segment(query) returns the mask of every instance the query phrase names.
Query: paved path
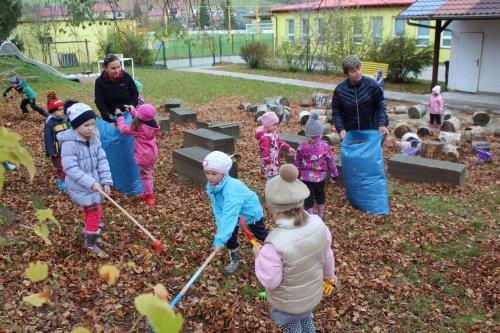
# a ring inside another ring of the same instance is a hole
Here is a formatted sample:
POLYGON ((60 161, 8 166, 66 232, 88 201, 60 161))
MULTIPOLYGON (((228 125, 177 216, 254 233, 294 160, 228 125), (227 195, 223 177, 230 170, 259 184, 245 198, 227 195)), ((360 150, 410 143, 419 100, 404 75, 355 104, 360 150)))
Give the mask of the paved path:
MULTIPOLYGON (((286 84, 303 87, 330 91, 334 91, 335 85, 310 81, 284 78, 242 73, 225 71, 213 69, 209 67, 193 67, 189 68, 181 68, 176 70, 181 71, 200 73, 237 78, 275 83, 286 84)), ((443 96, 447 107, 473 111, 480 109, 490 109, 495 111, 495 114, 500 114, 500 95, 495 95, 473 94, 454 92, 445 92, 443 96)), ((389 91, 385 90, 384 94, 387 100, 418 104, 428 100, 429 95, 424 95, 402 92, 389 91)))

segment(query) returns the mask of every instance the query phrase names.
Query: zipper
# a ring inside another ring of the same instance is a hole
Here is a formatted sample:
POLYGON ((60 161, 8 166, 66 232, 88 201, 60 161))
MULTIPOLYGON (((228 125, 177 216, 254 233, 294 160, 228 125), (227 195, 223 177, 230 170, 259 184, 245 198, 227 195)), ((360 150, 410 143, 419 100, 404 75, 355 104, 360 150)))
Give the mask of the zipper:
POLYGON ((358 130, 360 130, 360 122, 359 109, 358 102, 357 89, 355 85, 355 94, 356 102, 357 118, 358 126, 358 130))

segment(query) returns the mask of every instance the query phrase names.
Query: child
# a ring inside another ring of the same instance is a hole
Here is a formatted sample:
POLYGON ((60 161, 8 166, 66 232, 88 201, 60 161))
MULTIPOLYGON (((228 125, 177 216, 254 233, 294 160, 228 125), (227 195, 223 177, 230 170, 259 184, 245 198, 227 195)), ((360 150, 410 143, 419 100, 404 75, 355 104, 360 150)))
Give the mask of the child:
POLYGON ((158 158, 158 150, 156 142, 156 137, 160 130, 158 125, 154 119, 156 112, 155 106, 149 104, 143 104, 137 110, 132 106, 128 107, 132 116, 134 117, 130 127, 126 124, 122 113, 118 108, 116 112, 118 128, 121 133, 135 137, 134 153, 136 162, 140 168, 140 172, 143 189, 143 193, 140 197, 147 205, 151 207, 155 205, 155 197, 153 191, 153 171, 154 165, 158 158))
POLYGON ((20 102, 20 108, 25 116, 28 112, 27 105, 29 104, 32 108, 43 116, 48 118, 49 114, 45 110, 37 105, 35 100, 37 96, 35 92, 25 81, 21 81, 18 77, 14 76, 10 78, 11 87, 10 85, 3 94, 5 98, 10 90, 15 90, 19 93, 23 94, 27 97, 20 102))
POLYGON ((85 247, 94 253, 103 256, 107 255, 96 245, 101 239, 103 224, 101 222, 102 216, 102 209, 101 205, 102 197, 98 190, 102 189, 108 195, 112 184, 110 168, 100 141, 95 129, 95 120, 96 116, 91 107, 83 103, 75 103, 66 110, 70 120, 71 128, 58 134, 57 138, 62 146, 61 155, 67 189, 67 192, 74 203, 82 206, 85 216, 85 247))
POLYGON ((430 119, 429 126, 436 128, 438 132, 441 127, 441 117, 443 113, 444 109, 444 102, 441 93, 441 86, 437 85, 432 88, 432 93, 429 100, 425 105, 429 107, 430 119))
POLYGON ((379 68, 374 76, 374 79, 379 86, 380 86, 383 91, 384 89, 384 84, 383 71, 380 69, 379 68))
POLYGON ((46 156, 50 157, 57 177, 56 181, 58 189, 65 192, 64 173, 61 161, 61 146, 57 139, 57 134, 69 128, 64 119, 64 105, 63 101, 57 99, 55 92, 50 92, 47 94, 48 102, 47 107, 49 114, 45 125, 44 134, 45 148, 46 156))
POLYGON ((138 97, 138 102, 137 107, 138 107, 145 103, 143 95, 142 96, 143 85, 139 80, 135 80, 135 84, 139 94, 138 97))
POLYGON ((216 233, 213 244, 216 249, 219 250, 224 247, 228 247, 230 262, 226 269, 227 273, 232 274, 236 271, 240 263, 240 257, 238 239, 238 218, 243 215, 249 228, 258 240, 263 241, 266 239, 268 232, 265 227, 263 215, 263 210, 256 193, 249 189, 243 182, 228 175, 233 163, 232 159, 225 153, 219 151, 215 151, 208 154, 203 161, 203 166, 207 181, 206 190, 211 203, 216 225, 216 233))
POLYGON ((333 177, 338 177, 338 173, 333 152, 329 145, 321 139, 324 129, 323 125, 319 120, 319 116, 317 112, 312 112, 305 126, 305 134, 309 139, 305 142, 301 143, 298 147, 295 157, 294 163, 300 172, 300 178, 308 188, 310 193, 309 197, 304 201, 304 207, 310 215, 315 201, 317 205, 317 214, 323 219, 325 208, 325 184, 328 173, 333 177))
POLYGON ((303 208, 303 201, 310 195, 307 187, 297 179, 298 171, 296 167, 290 164, 286 164, 281 167, 279 175, 268 182, 265 191, 266 200, 277 226, 269 234, 263 246, 256 251, 255 270, 257 278, 266 289, 266 295, 271 307, 270 316, 272 320, 283 328, 283 332, 316 332, 312 318, 312 310, 321 301, 323 293, 323 281, 329 281, 333 286, 336 280, 334 258, 331 248, 332 237, 329 230, 318 215, 309 215, 303 208))
POLYGON ((281 151, 287 151, 290 155, 295 155, 295 150, 289 146, 286 142, 281 139, 276 131, 279 119, 274 112, 266 112, 262 117, 262 127, 265 133, 261 133, 259 141, 260 156, 262 171, 267 179, 269 180, 276 176, 279 172, 279 155, 281 151))

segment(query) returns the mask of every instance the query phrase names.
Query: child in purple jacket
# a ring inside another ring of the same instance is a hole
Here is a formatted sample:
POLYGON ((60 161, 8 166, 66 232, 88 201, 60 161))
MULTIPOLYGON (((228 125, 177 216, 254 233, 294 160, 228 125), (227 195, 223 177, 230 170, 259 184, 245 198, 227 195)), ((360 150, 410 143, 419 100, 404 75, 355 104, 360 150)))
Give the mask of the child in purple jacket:
POLYGON ((317 214, 323 219, 325 208, 325 184, 328 173, 333 177, 338 177, 338 172, 333 152, 329 145, 321 138, 324 130, 324 125, 320 122, 318 113, 312 112, 309 119, 306 124, 305 129, 305 134, 309 139, 302 143, 298 146, 294 162, 295 166, 299 169, 300 175, 300 179, 308 188, 310 192, 309 197, 304 202, 304 207, 308 213, 312 213, 312 209, 316 201, 317 206, 317 214))

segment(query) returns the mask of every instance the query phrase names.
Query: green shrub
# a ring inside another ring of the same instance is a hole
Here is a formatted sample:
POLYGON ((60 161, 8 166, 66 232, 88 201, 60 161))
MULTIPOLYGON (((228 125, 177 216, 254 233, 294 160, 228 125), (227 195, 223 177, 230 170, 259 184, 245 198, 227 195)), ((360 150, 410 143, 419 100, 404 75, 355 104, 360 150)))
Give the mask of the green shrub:
POLYGON ((241 56, 242 58, 250 68, 265 68, 266 64, 269 59, 271 54, 269 48, 265 44, 258 42, 254 42, 246 45, 241 48, 241 56))
POLYGON ((294 42, 285 42, 281 44, 277 51, 277 57, 280 61, 282 65, 284 70, 291 71, 302 71, 306 69, 307 61, 307 48, 305 44, 301 42, 296 41, 294 42))
POLYGON ((386 39, 379 47, 372 51, 371 60, 378 62, 388 63, 389 65, 388 79, 394 82, 404 82, 408 80, 411 73, 415 76, 418 76, 424 68, 432 64, 433 51, 431 47, 422 48, 417 46, 417 39, 404 36, 403 37, 391 38, 386 39))
POLYGON ((108 54, 114 53, 115 54, 122 54, 126 57, 130 57, 134 59, 134 63, 138 65, 151 65, 153 61, 152 55, 148 47, 148 37, 147 32, 139 28, 132 24, 124 24, 110 30, 105 38, 99 41, 99 54, 101 58, 108 54))

